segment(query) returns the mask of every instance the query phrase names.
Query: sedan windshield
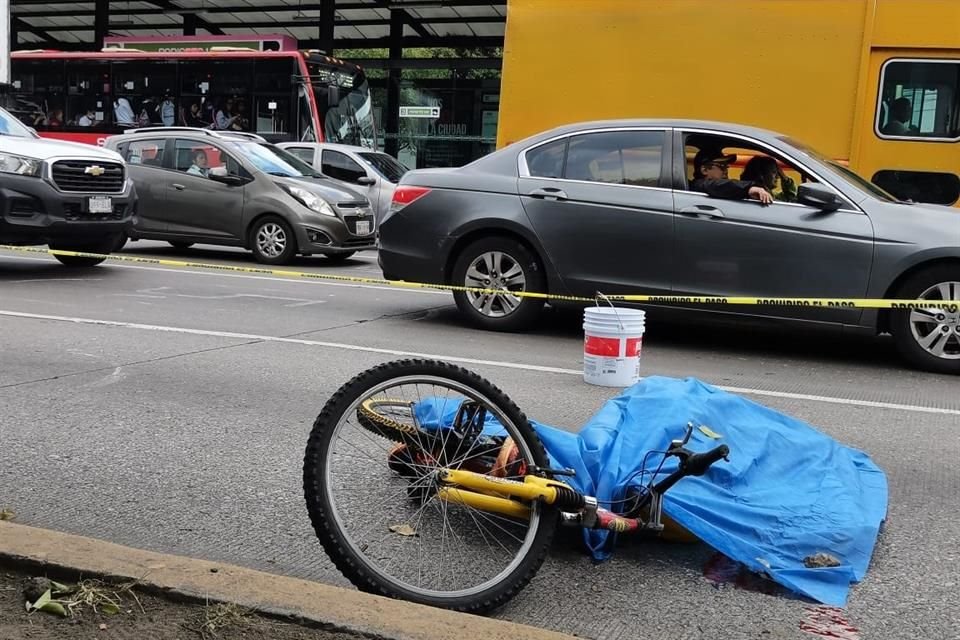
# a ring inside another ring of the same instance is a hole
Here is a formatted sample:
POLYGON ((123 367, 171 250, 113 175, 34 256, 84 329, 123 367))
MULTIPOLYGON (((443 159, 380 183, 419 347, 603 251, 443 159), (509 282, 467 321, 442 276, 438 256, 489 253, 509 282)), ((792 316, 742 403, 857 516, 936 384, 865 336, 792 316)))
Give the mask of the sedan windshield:
POLYGON ((325 178, 322 174, 316 171, 309 165, 288 152, 268 143, 243 142, 236 144, 236 148, 242 155, 259 169, 270 175, 298 178, 298 177, 325 178))
POLYGON ((830 168, 847 180, 878 199, 889 202, 901 202, 897 198, 873 183, 865 179, 847 167, 827 157, 804 143, 788 137, 781 137, 783 141, 830 168))

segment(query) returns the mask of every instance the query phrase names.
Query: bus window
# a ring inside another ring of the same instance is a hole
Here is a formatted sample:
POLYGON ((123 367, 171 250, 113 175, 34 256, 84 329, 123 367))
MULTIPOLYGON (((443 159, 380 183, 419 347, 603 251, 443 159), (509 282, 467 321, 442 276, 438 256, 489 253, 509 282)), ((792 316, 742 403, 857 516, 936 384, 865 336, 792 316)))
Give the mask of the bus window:
POLYGON ((126 98, 129 102, 136 116, 137 124, 149 124, 155 126, 166 124, 170 126, 175 124, 176 100, 176 62, 151 60, 149 61, 118 61, 113 63, 113 77, 116 93, 126 98), (172 98, 172 109, 166 106, 164 98, 168 95, 172 98))
POLYGON ((876 119, 876 132, 880 137, 947 140, 960 140, 960 61, 909 60, 895 59, 887 62, 882 69, 881 90, 876 119))
POLYGON ((871 181, 891 194, 902 200, 911 200, 917 202, 926 202, 950 206, 956 204, 960 198, 960 177, 954 174, 939 172, 931 172, 900 170, 882 170, 875 173, 871 181))
POLYGON ((375 148, 375 126, 368 82, 362 71, 351 72, 326 65, 310 62, 308 66, 310 73, 310 81, 319 112, 320 123, 326 141, 375 148), (334 92, 327 91, 330 85, 337 87, 334 92))
POLYGON ((66 98, 64 94, 64 67, 62 62, 52 63, 45 61, 27 61, 13 67, 12 80, 13 101, 9 110, 24 123, 40 131, 61 129, 64 124, 64 113, 66 98))
POLYGON ((116 109, 116 100, 123 96, 122 92, 114 94, 111 79, 110 63, 106 60, 98 61, 68 60, 66 65, 67 94, 65 120, 68 127, 80 127, 80 121, 88 112, 92 112, 96 123, 110 123, 114 125, 121 121, 126 122, 124 114, 128 115, 125 108, 116 109), (119 121, 117 117, 118 112, 121 116, 119 121))

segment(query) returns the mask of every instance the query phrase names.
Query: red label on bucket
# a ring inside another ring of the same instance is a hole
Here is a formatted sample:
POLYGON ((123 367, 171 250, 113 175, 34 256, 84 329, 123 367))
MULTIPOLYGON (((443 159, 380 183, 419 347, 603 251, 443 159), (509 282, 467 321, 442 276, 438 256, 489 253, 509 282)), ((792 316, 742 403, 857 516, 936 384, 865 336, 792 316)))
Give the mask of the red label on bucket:
MULTIPOLYGON (((620 339, 603 337, 591 336, 585 336, 584 352, 589 355, 611 357, 620 357, 620 339)), ((639 357, 641 353, 642 343, 642 338, 626 338, 625 357, 639 357)))

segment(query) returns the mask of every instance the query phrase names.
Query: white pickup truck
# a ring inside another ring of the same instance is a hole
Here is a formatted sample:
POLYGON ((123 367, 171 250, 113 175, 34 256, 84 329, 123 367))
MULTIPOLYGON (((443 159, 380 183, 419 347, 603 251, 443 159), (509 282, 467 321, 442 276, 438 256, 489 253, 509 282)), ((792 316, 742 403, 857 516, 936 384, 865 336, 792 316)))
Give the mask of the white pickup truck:
MULTIPOLYGON (((108 254, 124 240, 136 214, 137 197, 135 188, 121 156, 115 152, 89 145, 41 138, 6 110, 0 108, 0 245, 47 245, 52 249, 108 254)), ((74 267, 89 267, 101 263, 105 258, 55 255, 62 264, 74 267)))

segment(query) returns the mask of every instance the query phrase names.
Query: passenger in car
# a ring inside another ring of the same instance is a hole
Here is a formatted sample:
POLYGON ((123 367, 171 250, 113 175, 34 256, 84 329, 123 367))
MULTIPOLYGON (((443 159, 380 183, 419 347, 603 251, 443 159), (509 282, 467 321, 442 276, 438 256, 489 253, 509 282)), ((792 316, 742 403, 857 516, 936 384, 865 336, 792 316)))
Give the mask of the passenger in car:
POLYGON ((740 176, 741 180, 753 182, 764 187, 769 193, 774 194, 774 200, 786 202, 796 202, 797 188, 795 182, 784 173, 774 158, 767 156, 754 156, 746 165, 740 176), (780 193, 774 193, 779 183, 780 193))
POLYGON ((745 180, 734 180, 727 178, 730 163, 736 160, 736 154, 725 155, 718 149, 707 148, 699 150, 694 159, 694 177, 690 184, 691 190, 702 192, 712 197, 726 199, 754 199, 759 201, 763 204, 770 204, 775 200, 768 190, 754 182, 745 180))

